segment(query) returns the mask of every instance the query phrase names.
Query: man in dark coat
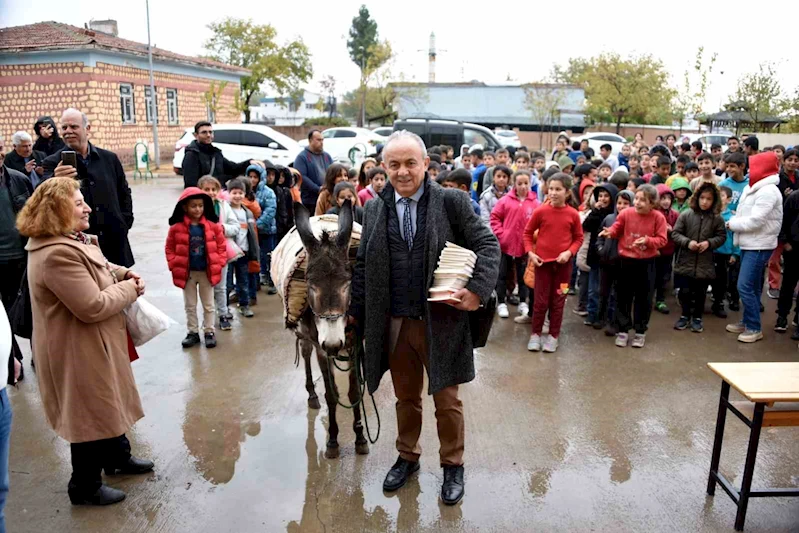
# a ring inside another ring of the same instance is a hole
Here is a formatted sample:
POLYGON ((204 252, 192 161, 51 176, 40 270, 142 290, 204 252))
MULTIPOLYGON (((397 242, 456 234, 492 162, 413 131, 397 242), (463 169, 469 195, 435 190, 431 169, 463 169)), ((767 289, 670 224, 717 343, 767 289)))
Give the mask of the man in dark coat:
POLYGON ((130 267, 135 263, 128 239, 128 231, 132 227, 134 219, 131 192, 121 163, 118 157, 112 152, 98 148, 88 141, 91 127, 85 114, 75 109, 66 109, 60 122, 66 147, 46 158, 43 163, 45 180, 51 177, 72 177, 80 180, 82 193, 86 201, 92 208, 89 233, 97 234, 101 251, 110 262, 121 266, 130 267), (61 163, 61 153, 64 150, 76 151, 77 168, 61 163))
POLYGON ((324 151, 323 146, 324 138, 319 130, 314 129, 309 132, 308 137, 309 145, 295 158, 294 167, 302 174, 301 191, 301 201, 311 213, 315 212, 317 200, 321 189, 324 185, 327 168, 333 164, 332 157, 324 151))
POLYGON ((364 332, 366 375, 369 392, 375 392, 385 370, 390 370, 396 398, 399 458, 386 476, 384 490, 393 491, 404 485, 410 475, 419 469, 420 446, 418 442, 422 424, 422 392, 425 369, 429 378, 429 392, 434 398, 440 447, 440 463, 444 470, 441 498, 445 504, 454 505, 464 494, 463 466, 464 434, 463 408, 458 396, 458 386, 475 378, 474 360, 468 313, 488 301, 497 281, 500 255, 497 239, 472 208, 469 195, 457 190, 443 189, 426 174, 429 161, 423 141, 414 133, 399 131, 390 136, 383 151, 383 164, 391 181, 376 199, 366 204, 361 240, 352 282, 351 320, 364 332), (472 278, 446 302, 432 303, 427 300, 437 262, 447 241, 458 243, 476 253, 477 259, 472 278))
POLYGON ((247 167, 252 164, 264 167, 263 162, 255 160, 250 160, 239 163, 235 163, 224 158, 221 150, 213 145, 214 136, 212 123, 205 121, 201 121, 195 124, 194 131, 195 140, 186 147, 182 166, 184 181, 184 188, 196 187, 200 178, 206 175, 210 175, 218 179, 223 186, 231 179, 241 175, 245 175, 247 167))
MULTIPOLYGON (((7 161, 4 149, 4 142, 0 139, 0 295, 4 307, 7 313, 16 300, 21 281, 26 268, 27 253, 23 250, 27 240, 20 235, 16 228, 16 216, 34 191, 29 179, 23 174, 4 165, 7 161)), ((17 360, 22 361, 22 354, 15 338, 12 338, 12 353, 17 360)), ((4 360, 0 357, 0 364, 5 364, 4 360)))
POLYGON ((10 169, 16 170, 29 178, 34 188, 41 181, 43 174, 42 162, 46 156, 44 153, 33 149, 33 144, 31 136, 26 131, 18 131, 12 135, 13 150, 6 154, 5 162, 5 166, 10 169))

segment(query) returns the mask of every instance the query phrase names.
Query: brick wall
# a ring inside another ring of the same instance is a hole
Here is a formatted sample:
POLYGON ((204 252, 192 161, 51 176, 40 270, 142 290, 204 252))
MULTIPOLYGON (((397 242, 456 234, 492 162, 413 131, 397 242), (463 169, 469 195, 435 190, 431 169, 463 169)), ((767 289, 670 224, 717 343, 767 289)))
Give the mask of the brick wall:
MULTIPOLYGON (((56 64, 0 65, 0 131, 10 148, 10 135, 19 130, 28 131, 33 137, 33 125, 39 116, 48 115, 58 121, 64 109, 74 106, 86 113, 91 125, 91 141, 98 146, 116 152, 124 164, 133 163, 133 148, 138 139, 152 143, 152 125, 146 122, 145 87, 149 87, 149 74, 147 70, 99 63, 94 67, 87 67, 80 63, 60 63, 56 64), (119 90, 119 83, 131 83, 134 90, 135 124, 122 124, 119 90)), ((166 73, 154 72, 158 106, 159 142, 163 166, 169 167, 174 151, 175 142, 182 136, 185 129, 208 117, 203 93, 209 89, 210 79, 166 73), (177 90, 178 112, 178 124, 168 124, 166 94, 168 88, 177 90)), ((220 123, 240 122, 240 113, 233 107, 239 84, 228 83, 221 97, 216 114, 216 121, 220 123)))

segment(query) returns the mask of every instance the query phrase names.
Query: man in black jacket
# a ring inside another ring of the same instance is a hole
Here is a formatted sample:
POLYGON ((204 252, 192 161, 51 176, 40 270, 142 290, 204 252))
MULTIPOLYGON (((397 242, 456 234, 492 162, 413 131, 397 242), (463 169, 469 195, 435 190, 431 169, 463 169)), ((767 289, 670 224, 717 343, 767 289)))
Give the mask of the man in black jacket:
POLYGON ((34 187, 42 180, 43 172, 42 161, 47 157, 44 153, 33 149, 33 142, 31 137, 26 131, 18 131, 12 135, 13 150, 6 154, 5 165, 7 168, 15 170, 28 177, 34 187))
MULTIPOLYGON (((25 239, 20 235, 16 228, 16 216, 32 193, 33 189, 29 180, 25 175, 4 165, 7 160, 4 149, 4 142, 0 139, 0 295, 4 307, 7 313, 15 302, 26 265, 25 239)), ((15 339, 12 339, 12 353, 17 360, 22 361, 22 354, 15 339)))
POLYGON ((90 143, 88 139, 91 127, 85 114, 76 109, 66 109, 60 122, 66 147, 45 159, 43 163, 45 180, 51 177, 72 177, 80 180, 82 193, 86 201, 92 208, 89 233, 97 234, 101 251, 111 263, 127 267, 134 265, 134 260, 128 239, 128 231, 132 226, 134 219, 131 192, 120 160, 114 153, 98 148, 90 143), (61 163, 61 153, 65 150, 76 151, 77 168, 61 163))
POLYGON ((248 165, 256 165, 264 167, 263 161, 253 160, 236 163, 226 159, 219 148, 213 146, 214 135, 212 123, 205 121, 201 121, 195 124, 194 131, 195 140, 186 147, 182 166, 184 181, 184 187, 196 187, 200 178, 206 175, 210 175, 218 179, 223 186, 231 179, 244 174, 248 165))

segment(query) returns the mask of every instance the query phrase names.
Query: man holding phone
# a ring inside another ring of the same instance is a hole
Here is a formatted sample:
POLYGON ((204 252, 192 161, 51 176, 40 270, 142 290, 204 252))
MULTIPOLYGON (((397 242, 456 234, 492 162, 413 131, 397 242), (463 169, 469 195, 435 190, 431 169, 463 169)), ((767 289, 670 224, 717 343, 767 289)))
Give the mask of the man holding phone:
POLYGON ((42 162, 46 155, 42 152, 33 149, 33 143, 32 138, 26 131, 17 131, 12 137, 13 150, 6 155, 5 166, 21 173, 29 178, 34 188, 42 180, 43 172, 42 162))
POLYGON ((81 181, 81 191, 86 201, 92 208, 89 233, 97 234, 101 251, 109 261, 118 265, 129 267, 135 263, 128 239, 128 231, 134 222, 131 192, 120 160, 114 153, 95 146, 88 141, 91 128, 87 116, 79 110, 70 108, 64 111, 60 123, 63 140, 67 146, 43 160, 44 179, 52 177, 72 177, 81 181))

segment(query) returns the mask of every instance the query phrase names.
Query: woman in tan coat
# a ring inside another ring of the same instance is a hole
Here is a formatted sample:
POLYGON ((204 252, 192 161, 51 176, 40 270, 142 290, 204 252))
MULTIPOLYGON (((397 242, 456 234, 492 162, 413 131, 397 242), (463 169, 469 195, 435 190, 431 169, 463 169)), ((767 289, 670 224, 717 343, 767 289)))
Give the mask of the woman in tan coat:
POLYGON ((39 387, 46 416, 56 433, 70 443, 73 472, 67 489, 72 504, 106 505, 124 500, 125 493, 102 484, 101 472, 135 474, 152 471, 153 463, 133 457, 125 434, 136 421, 144 416, 130 364, 124 310, 144 292, 144 283, 138 275, 128 269, 108 263, 97 244, 96 236, 82 233, 88 229, 90 208, 84 201, 77 181, 70 178, 50 178, 39 186, 19 214, 17 224, 20 233, 28 238, 28 276, 33 312, 33 337, 39 387))

